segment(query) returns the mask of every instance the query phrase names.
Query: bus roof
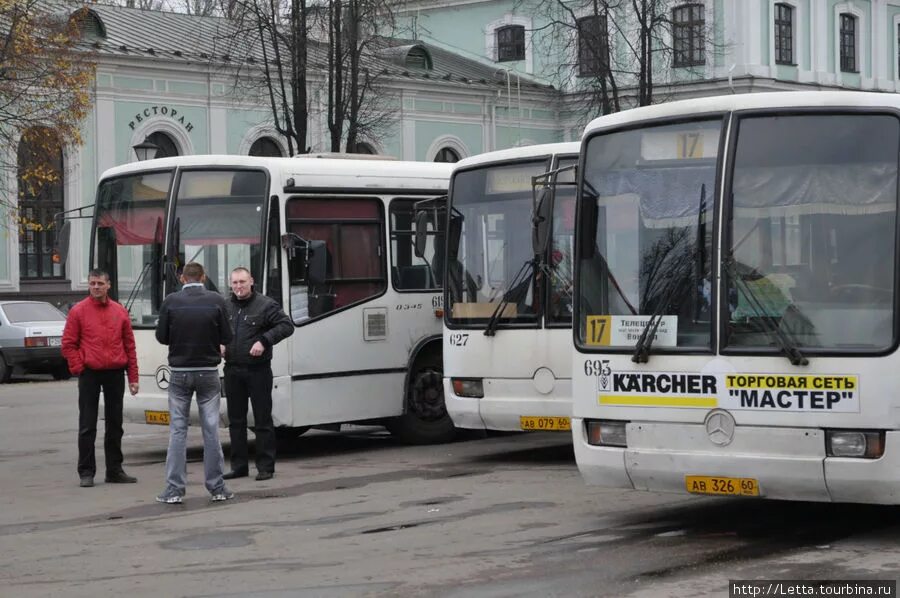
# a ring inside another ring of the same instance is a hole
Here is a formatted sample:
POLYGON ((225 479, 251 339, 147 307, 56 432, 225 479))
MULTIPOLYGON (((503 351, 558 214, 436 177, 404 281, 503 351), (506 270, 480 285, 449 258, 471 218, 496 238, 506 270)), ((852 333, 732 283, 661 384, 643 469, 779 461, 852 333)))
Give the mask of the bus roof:
POLYGON ((291 188, 396 188, 425 189, 439 191, 446 190, 453 164, 440 163, 385 160, 349 160, 334 158, 327 158, 300 160, 295 158, 273 157, 258 157, 231 155, 190 155, 150 160, 114 167, 104 172, 101 179, 130 174, 135 172, 180 167, 255 167, 267 169, 271 174, 274 186, 281 190, 287 185, 289 179, 294 179, 291 188))
POLYGON ((636 108, 596 118, 587 125, 584 132, 585 136, 597 131, 655 119, 684 117, 751 109, 817 107, 883 107, 900 108, 900 98, 895 94, 871 92, 833 91, 784 91, 778 92, 735 94, 689 99, 636 108))
POLYGON ((455 170, 472 167, 488 163, 516 160, 559 154, 569 154, 578 155, 580 147, 580 142, 561 142, 526 146, 487 152, 463 159, 453 165, 455 170))

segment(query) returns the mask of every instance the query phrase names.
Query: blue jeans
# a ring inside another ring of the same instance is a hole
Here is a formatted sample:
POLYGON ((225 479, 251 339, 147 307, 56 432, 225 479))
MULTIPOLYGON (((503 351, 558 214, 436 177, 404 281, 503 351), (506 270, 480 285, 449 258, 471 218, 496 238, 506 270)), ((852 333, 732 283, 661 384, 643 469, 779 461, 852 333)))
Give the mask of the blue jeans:
POLYGON ((217 494, 225 491, 223 476, 224 464, 224 457, 218 434, 220 395, 220 384, 218 372, 213 370, 199 370, 195 371, 173 371, 168 392, 170 420, 170 435, 166 461, 166 496, 184 496, 187 476, 186 451, 186 444, 191 398, 196 391, 200 417, 204 448, 204 469, 206 489, 212 494, 217 494))

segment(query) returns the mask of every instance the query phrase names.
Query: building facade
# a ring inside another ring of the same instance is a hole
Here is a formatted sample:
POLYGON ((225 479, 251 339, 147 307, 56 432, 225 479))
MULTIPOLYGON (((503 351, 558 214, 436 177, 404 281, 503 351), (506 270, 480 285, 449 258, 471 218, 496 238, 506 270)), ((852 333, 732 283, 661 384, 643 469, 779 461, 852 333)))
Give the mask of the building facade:
MULTIPOLYGON (((571 2, 560 17, 539 0, 412 0, 402 4, 400 37, 385 40, 379 66, 388 77, 396 119, 381 137, 365 141, 365 150, 408 160, 451 161, 488 151, 521 145, 579 139, 584 124, 600 112, 585 102, 587 84, 613 62, 620 68, 629 61, 627 38, 636 20, 626 7, 598 16, 591 2, 571 2), (610 58, 599 58, 590 47, 603 47, 610 58)), ((61 183, 39 197, 22 196, 14 176, 5 183, 11 197, 19 197, 19 210, 37 220, 93 204, 97 179, 106 168, 137 160, 134 147, 148 139, 165 155, 221 153, 232 154, 287 155, 287 144, 275 130, 265 104, 235 90, 235 56, 227 55, 228 22, 224 19, 92 5, 82 31, 97 60, 93 111, 83 126, 84 145, 60 149, 61 183)), ((900 87, 900 0, 654 0, 668 21, 661 35, 665 58, 654 63, 655 101, 728 93, 801 89, 855 89, 897 92, 900 87)), ((0 297, 39 298, 64 306, 84 296, 88 269, 89 219, 74 220, 68 264, 52 263, 52 231, 9 230, 0 246, 0 297)), ((313 73, 310 85, 310 150, 316 152, 329 150, 324 85, 313 73)), ((635 100, 628 68, 622 68, 617 77, 627 106, 635 100)), ((19 148, 20 162, 28 153, 19 148)))

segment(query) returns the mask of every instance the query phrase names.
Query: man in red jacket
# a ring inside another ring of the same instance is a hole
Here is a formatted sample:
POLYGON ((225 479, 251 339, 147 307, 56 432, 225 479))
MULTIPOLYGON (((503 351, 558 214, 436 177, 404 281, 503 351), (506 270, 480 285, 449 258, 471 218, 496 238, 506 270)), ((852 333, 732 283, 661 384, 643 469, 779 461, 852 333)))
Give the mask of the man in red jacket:
POLYGON ((70 372, 78 377, 79 398, 78 469, 81 487, 93 487, 96 470, 95 445, 100 391, 103 390, 105 407, 105 431, 104 446, 106 465, 105 482, 110 483, 135 483, 137 479, 126 474, 122 468, 123 458, 121 443, 123 432, 123 401, 126 369, 131 395, 138 393, 138 370, 134 337, 129 314, 123 306, 108 297, 110 286, 108 272, 96 269, 90 272, 88 279, 90 296, 78 303, 69 311, 62 339, 62 354, 67 360, 70 372))

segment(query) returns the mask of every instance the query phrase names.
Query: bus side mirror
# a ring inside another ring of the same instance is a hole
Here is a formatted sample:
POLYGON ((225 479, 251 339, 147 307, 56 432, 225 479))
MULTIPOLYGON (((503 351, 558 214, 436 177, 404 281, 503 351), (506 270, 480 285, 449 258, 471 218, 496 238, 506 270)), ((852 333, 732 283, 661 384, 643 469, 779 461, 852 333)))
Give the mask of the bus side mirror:
POLYGON ((71 225, 70 221, 66 220, 62 224, 57 230, 57 231, 53 253, 53 261, 64 266, 67 260, 71 233, 71 225))
POLYGON ((307 241, 307 254, 305 267, 306 269, 308 285, 312 286, 324 284, 326 280, 327 268, 327 250, 325 241, 317 240, 307 241))
POLYGON ((414 252, 416 256, 421 258, 424 257, 427 243, 428 223, 428 214, 425 210, 421 210, 415 213, 415 217, 414 252))
POLYGON ((553 207, 553 193, 550 188, 545 187, 540 190, 532 219, 532 236, 533 252, 535 256, 543 256, 546 252, 547 246, 550 236, 551 219, 553 207))

